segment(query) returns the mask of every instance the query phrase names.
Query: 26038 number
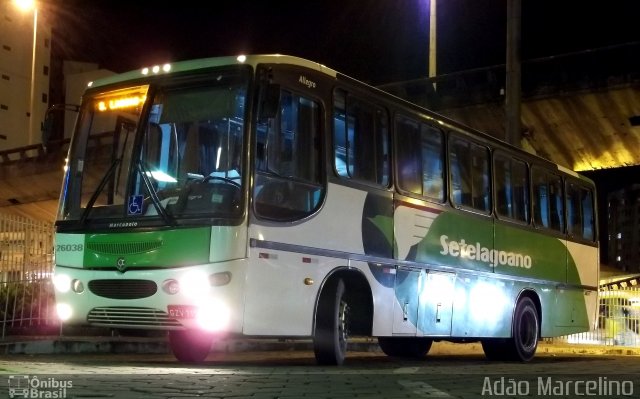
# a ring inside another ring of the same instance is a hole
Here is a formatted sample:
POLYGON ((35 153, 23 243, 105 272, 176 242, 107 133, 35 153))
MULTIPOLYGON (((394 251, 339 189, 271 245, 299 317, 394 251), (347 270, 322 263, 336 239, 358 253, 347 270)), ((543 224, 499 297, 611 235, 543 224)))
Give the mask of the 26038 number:
POLYGON ((61 252, 82 251, 83 251, 83 244, 59 244, 57 245, 56 246, 56 251, 61 252))

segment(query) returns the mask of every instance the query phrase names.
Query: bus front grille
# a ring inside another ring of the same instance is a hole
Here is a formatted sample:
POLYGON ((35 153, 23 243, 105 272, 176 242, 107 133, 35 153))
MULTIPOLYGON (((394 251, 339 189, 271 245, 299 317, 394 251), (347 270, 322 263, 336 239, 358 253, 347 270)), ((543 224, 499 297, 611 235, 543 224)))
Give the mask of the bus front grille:
POLYGON ((131 280, 109 279, 102 279, 100 280, 91 280, 88 284, 89 290, 94 294, 103 297, 113 299, 136 299, 145 298, 154 295, 157 291, 157 285, 154 281, 148 280, 133 279, 131 280))
POLYGON ((105 254, 114 255, 137 254, 149 252, 159 248, 163 245, 163 241, 146 241, 142 242, 90 242, 86 244, 86 248, 94 252, 105 254))
POLYGON ((172 318, 165 312, 154 308, 132 307, 98 307, 92 309, 89 313, 87 317, 88 322, 95 325, 112 326, 127 326, 150 327, 178 327, 182 325, 176 320, 172 318))

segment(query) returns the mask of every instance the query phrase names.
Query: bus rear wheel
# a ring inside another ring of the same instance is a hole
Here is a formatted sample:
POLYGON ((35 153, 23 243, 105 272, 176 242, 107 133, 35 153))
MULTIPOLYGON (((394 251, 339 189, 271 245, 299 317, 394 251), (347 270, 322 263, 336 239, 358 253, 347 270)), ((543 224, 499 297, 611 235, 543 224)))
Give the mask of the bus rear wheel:
POLYGON ((534 356, 537 349, 540 328, 537 309, 533 301, 529 297, 524 297, 518 303, 515 310, 512 328, 512 337, 505 339, 488 339, 482 341, 482 347, 487 358, 491 360, 512 360, 526 362, 530 361, 534 356))
POLYGON ((346 301, 345 294, 345 285, 341 278, 328 282, 325 286, 320 296, 316 312, 315 323, 315 330, 313 339, 314 351, 317 363, 325 365, 339 365, 343 364, 347 350, 349 311, 349 307, 346 301))
POLYGON ((425 357, 429 351, 432 345, 432 339, 427 338, 405 337, 379 337, 378 340, 379 345, 382 350, 387 356, 394 357, 416 359, 420 359, 425 357))
POLYGON ((169 345, 174 355, 179 361, 187 363, 196 363, 204 361, 210 352, 214 338, 213 334, 197 330, 186 330, 182 331, 169 331, 169 345))

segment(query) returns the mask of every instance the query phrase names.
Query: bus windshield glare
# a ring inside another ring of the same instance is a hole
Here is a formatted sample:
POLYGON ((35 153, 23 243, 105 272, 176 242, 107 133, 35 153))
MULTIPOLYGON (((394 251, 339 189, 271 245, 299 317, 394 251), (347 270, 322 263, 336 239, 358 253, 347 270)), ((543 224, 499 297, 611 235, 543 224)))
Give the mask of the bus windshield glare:
POLYGON ((149 85, 121 88, 86 96, 78 120, 78 128, 72 144, 62 195, 58 220, 84 222, 88 220, 161 218, 164 223, 173 223, 182 218, 236 218, 242 215, 242 163, 244 115, 248 78, 237 73, 226 72, 192 85, 164 83, 157 86, 149 85))

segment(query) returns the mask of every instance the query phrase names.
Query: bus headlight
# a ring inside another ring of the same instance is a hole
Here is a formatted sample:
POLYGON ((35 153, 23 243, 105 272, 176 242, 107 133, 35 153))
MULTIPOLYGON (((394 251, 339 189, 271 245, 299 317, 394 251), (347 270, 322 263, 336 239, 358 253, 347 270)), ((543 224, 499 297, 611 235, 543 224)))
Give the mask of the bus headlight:
POLYGON ((200 327, 208 331, 214 332, 223 330, 228 326, 230 319, 230 310, 225 304, 219 301, 209 301, 206 303, 199 307, 196 319, 200 327))
POLYGON ((64 274, 56 274, 53 279, 53 283, 56 290, 61 293, 64 293, 68 292, 71 288, 71 281, 70 277, 64 274))
POLYGON ((65 303, 60 303, 56 304, 56 311, 59 319, 64 322, 70 319, 72 315, 72 310, 71 306, 65 303))
POLYGON ((200 298, 207 294, 210 288, 209 280, 207 275, 205 272, 193 270, 184 274, 179 280, 180 287, 182 292, 187 296, 193 298, 200 298))

